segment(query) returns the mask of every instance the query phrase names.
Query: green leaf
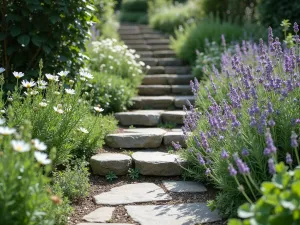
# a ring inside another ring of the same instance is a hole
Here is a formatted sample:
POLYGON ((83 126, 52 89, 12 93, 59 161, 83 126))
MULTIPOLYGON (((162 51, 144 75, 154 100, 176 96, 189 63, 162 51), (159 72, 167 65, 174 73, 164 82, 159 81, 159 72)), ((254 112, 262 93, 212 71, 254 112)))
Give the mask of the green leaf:
POLYGON ((300 196, 300 181, 297 181, 292 184, 291 188, 294 193, 298 195, 299 198, 300 196))
POLYGON ((31 40, 32 40, 33 44, 39 47, 42 45, 43 41, 43 40, 40 36, 36 35, 34 36, 33 36, 31 40))
POLYGON ((46 45, 43 45, 42 48, 44 51, 45 52, 48 54, 51 52, 51 48, 46 45))
POLYGON ((30 40, 30 37, 27 35, 23 35, 19 36, 17 40, 19 41, 17 42, 23 46, 21 47, 25 47, 29 44, 30 40))
POLYGON ((228 225, 243 225, 243 222, 241 220, 235 219, 230 219, 228 225))
POLYGON ((252 206, 248 203, 244 203, 246 204, 241 205, 238 210, 238 216, 242 218, 248 218, 254 216, 253 210, 253 206, 252 206))
POLYGON ((1 32, 0 33, 0 41, 3 41, 5 38, 6 37, 5 33, 1 32))
POLYGON ((15 37, 21 33, 21 31, 20 27, 16 26, 13 26, 10 32, 10 35, 11 33, 12 37, 15 37))
POLYGON ((11 46, 7 48, 7 55, 9 55, 9 56, 18 49, 17 48, 16 46, 11 46))
POLYGON ((263 182, 261 186, 261 189, 263 193, 267 194, 271 192, 274 188, 276 188, 275 184, 271 182, 263 182))
POLYGON ((54 24, 60 20, 60 17, 57 15, 53 15, 49 17, 50 20, 52 24, 54 24))

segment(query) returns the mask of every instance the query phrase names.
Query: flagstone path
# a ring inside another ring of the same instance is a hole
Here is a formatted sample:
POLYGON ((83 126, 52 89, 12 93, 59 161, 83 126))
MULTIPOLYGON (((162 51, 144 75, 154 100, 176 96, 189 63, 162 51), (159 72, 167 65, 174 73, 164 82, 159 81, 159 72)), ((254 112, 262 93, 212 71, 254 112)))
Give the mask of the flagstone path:
MULTIPOLYGON (((189 81, 194 78, 190 73, 190 69, 180 60, 175 58, 175 54, 169 47, 169 40, 166 36, 143 25, 122 25, 119 31, 121 39, 131 48, 136 50, 142 61, 151 66, 138 90, 140 94, 133 98, 133 105, 130 111, 117 113, 114 115, 122 128, 119 133, 109 134, 106 138, 106 143, 113 151, 102 152, 92 157, 90 163, 94 174, 102 176, 112 171, 117 175, 126 175, 129 168, 139 169, 140 174, 147 176, 156 176, 163 177, 180 176, 183 171, 182 167, 187 163, 179 155, 168 153, 167 149, 173 142, 179 143, 184 147, 184 138, 181 129, 167 129, 163 127, 175 128, 182 125, 186 113, 181 109, 188 99, 193 104, 194 98, 189 87, 189 81), (135 152, 131 154, 122 153, 125 149, 135 152)), ((162 179, 160 185, 150 182, 137 182, 114 187, 107 191, 93 196, 94 204, 99 205, 97 209, 84 216, 78 225, 123 225, 127 223, 111 223, 114 212, 119 207, 123 205, 128 215, 135 224, 146 225, 190 225, 208 223, 218 224, 221 219, 216 211, 212 212, 208 209, 205 202, 185 202, 173 203, 173 197, 175 193, 183 196, 189 193, 203 195, 208 191, 204 185, 194 182, 162 179)))

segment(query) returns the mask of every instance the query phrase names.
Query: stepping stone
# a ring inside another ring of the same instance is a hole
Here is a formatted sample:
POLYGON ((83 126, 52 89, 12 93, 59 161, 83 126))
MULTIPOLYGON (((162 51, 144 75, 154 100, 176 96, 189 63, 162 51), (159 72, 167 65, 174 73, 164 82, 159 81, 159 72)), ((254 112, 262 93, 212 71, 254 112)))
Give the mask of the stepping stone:
POLYGON ((106 175, 110 172, 114 172, 117 175, 123 175, 127 174, 128 170, 131 166, 132 164, 132 160, 130 156, 124 154, 110 153, 99 153, 99 154, 92 156, 90 160, 90 164, 92 168, 93 173, 99 175, 106 175))
POLYGON ((193 80, 194 78, 194 76, 192 75, 169 75, 168 79, 168 83, 172 85, 173 83, 173 85, 178 84, 190 84, 190 80, 193 80))
POLYGON ((152 58, 141 58, 140 60, 144 62, 146 65, 153 66, 157 66, 158 62, 158 59, 152 58))
POLYGON ((178 155, 161 152, 160 152, 139 151, 132 154, 132 157, 135 163, 135 168, 139 169, 139 170, 142 175, 163 176, 177 176, 182 174, 183 170, 181 166, 183 166, 185 162, 185 161, 178 156, 178 155))
POLYGON ((195 101, 195 97, 193 96, 176 96, 175 101, 175 107, 180 108, 182 108, 185 104, 186 106, 186 102, 188 99, 191 103, 192 105, 195 101))
POLYGON ((143 77, 143 81, 142 84, 147 85, 167 85, 168 83, 168 79, 170 75, 166 75, 162 74, 164 75, 148 75, 143 77))
POLYGON ((147 69, 147 74, 161 74, 165 72, 165 68, 162 66, 153 66, 155 67, 151 67, 148 71, 147 69))
POLYGON ((166 146, 172 146, 172 142, 179 143, 182 147, 186 147, 186 144, 184 139, 184 135, 182 131, 178 131, 180 132, 169 132, 165 133, 164 137, 163 138, 163 144, 166 146))
POLYGON ((165 73, 170 74, 189 74, 190 72, 190 67, 186 66, 169 66, 165 67, 165 73))
POLYGON ((99 208, 87 215, 83 217, 83 221, 84 220, 88 222, 97 222, 102 223, 107 222, 112 219, 113 212, 115 209, 115 207, 103 207, 99 208))
POLYGON ((81 223, 79 224, 76 225, 131 225, 133 224, 123 223, 81 223))
POLYGON ((161 95, 166 95, 171 94, 171 86, 169 85, 141 85, 138 87, 138 91, 139 95, 148 95, 152 96, 161 95))
POLYGON ((148 41, 147 39, 147 44, 155 45, 158 44, 159 45, 164 44, 169 45, 170 42, 169 39, 149 39, 148 41))
POLYGON ((171 50, 167 50, 161 51, 157 50, 159 51, 153 51, 153 57, 161 58, 165 58, 176 57, 176 56, 175 52, 171 50))
POLYGON ((153 133, 162 134, 162 135, 166 133, 167 131, 163 129, 159 128, 135 128, 133 129, 124 129, 123 132, 126 133, 149 133, 149 134, 153 133))
POLYGON ((95 203, 103 205, 119 205, 137 203, 142 203, 156 201, 167 201, 172 199, 170 195, 164 192, 162 188, 158 186, 153 183, 136 183, 134 184, 129 184, 118 187, 112 188, 110 191, 102 193, 98 195, 94 196, 95 203))
POLYGON ((128 126, 132 125, 149 126, 155 126, 159 124, 160 122, 160 116, 163 111, 161 110, 139 110, 137 111, 123 112, 119 113, 115 113, 116 120, 117 119, 120 123, 121 125, 128 126))
POLYGON ((160 74, 156 75, 150 75, 144 76, 143 80, 143 84, 157 84, 164 85, 169 84, 173 85, 178 84, 189 84, 190 82, 194 77, 191 75, 187 75, 183 76, 181 75, 163 74, 160 74))
POLYGON ((191 88, 190 85, 172 85, 172 93, 175 94, 179 94, 183 95, 192 94, 191 88))
MULTIPOLYGON (((159 66, 182 66, 183 63, 182 62, 180 59, 172 58, 163 58, 159 60, 158 63, 159 66)), ((152 48, 153 50, 153 47, 152 48)))
POLYGON ((154 131, 150 129, 145 129, 141 130, 137 129, 127 129, 124 133, 110 134, 106 136, 106 143, 109 147, 118 148, 157 148, 161 145, 164 133, 166 133, 166 131, 159 128, 155 128, 157 129, 154 131))
POLYGON ((218 215, 218 211, 211 212, 209 208, 206 205, 206 203, 187 203, 189 204, 167 205, 147 205, 129 206, 125 206, 126 210, 133 220, 143 225, 156 225, 160 224, 167 225, 192 225, 218 221, 222 219, 218 215))
POLYGON ((171 96, 139 96, 132 98, 133 104, 132 108, 139 109, 149 108, 156 109, 166 109, 172 106, 174 101, 175 97, 171 96))
POLYGON ((197 182, 189 181, 162 181, 163 184, 168 191, 178 193, 198 193, 205 192, 207 191, 206 187, 202 184, 197 182))
POLYGON ((164 123, 168 123, 183 124, 184 117, 185 117, 187 113, 183 111, 166 111, 161 114, 162 120, 164 123))

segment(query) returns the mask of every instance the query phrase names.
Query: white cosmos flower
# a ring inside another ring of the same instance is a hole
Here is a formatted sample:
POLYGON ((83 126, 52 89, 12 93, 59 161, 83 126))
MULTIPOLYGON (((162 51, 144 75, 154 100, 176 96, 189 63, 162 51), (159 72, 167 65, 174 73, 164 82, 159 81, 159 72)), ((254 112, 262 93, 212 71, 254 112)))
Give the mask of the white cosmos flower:
POLYGON ((12 140, 11 143, 12 146, 15 151, 20 152, 25 152, 30 151, 30 146, 29 144, 22 140, 12 140))
POLYGON ((49 83, 43 80, 40 80, 37 82, 39 86, 47 86, 48 84, 49 83))
POLYGON ((59 77, 54 75, 49 74, 45 74, 45 75, 47 78, 49 80, 58 82, 59 81, 59 77))
POLYGON ((87 129, 82 127, 80 127, 77 129, 83 133, 88 134, 89 133, 87 129))
POLYGON ((38 139, 33 139, 32 142, 34 145, 35 149, 36 149, 40 151, 44 151, 48 148, 47 147, 44 142, 42 142, 38 139))
POLYGON ((104 109, 100 107, 100 105, 99 105, 95 107, 94 106, 94 110, 98 112, 103 112, 104 110, 104 109))
POLYGON ((2 118, 0 118, 0 125, 1 125, 5 124, 6 120, 2 118))
POLYGON ((65 89, 65 91, 67 94, 74 95, 75 94, 75 90, 73 89, 65 89))
POLYGON ((45 102, 41 102, 38 104, 42 107, 46 107, 48 104, 45 102))
POLYGON ((64 77, 68 75, 69 73, 69 71, 62 71, 58 73, 59 76, 64 77))
POLYGON ((0 73, 3 73, 5 70, 3 67, 0 67, 0 73))
POLYGON ((43 153, 41 152, 35 151, 34 154, 35 157, 38 162, 39 163, 45 165, 50 164, 51 162, 51 160, 47 158, 49 156, 45 153, 43 153))
POLYGON ((16 129, 7 127, 0 127, 0 134, 5 135, 10 135, 15 133, 16 131, 16 129))
POLYGON ((18 72, 14 71, 13 74, 17 79, 18 79, 24 76, 24 73, 22 72, 18 72))
POLYGON ((31 81, 23 80, 21 84, 22 84, 23 87, 28 88, 34 87, 36 84, 34 81, 31 81))
POLYGON ((61 105, 60 104, 56 107, 53 107, 53 108, 57 113, 61 114, 65 113, 64 112, 61 105))

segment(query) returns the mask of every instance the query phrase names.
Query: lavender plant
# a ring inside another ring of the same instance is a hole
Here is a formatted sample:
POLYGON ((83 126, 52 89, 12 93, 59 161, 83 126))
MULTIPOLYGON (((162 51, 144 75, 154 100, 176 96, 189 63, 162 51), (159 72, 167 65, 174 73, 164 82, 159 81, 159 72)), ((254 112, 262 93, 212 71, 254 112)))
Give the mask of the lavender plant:
POLYGON ((186 170, 191 177, 198 180, 206 180, 212 183, 221 190, 215 201, 211 204, 212 208, 218 208, 224 216, 235 215, 237 207, 245 201, 254 202, 261 194, 259 186, 263 181, 270 180, 275 171, 274 163, 287 159, 291 162, 290 157, 298 159, 298 148, 296 135, 300 132, 300 42, 298 34, 298 24, 294 25, 295 34, 293 39, 294 45, 288 48, 280 42, 278 38, 273 38, 272 29, 269 27, 268 46, 261 39, 258 45, 244 41, 242 45, 237 45, 234 56, 227 52, 222 55, 221 71, 213 69, 214 73, 209 74, 209 80, 200 86, 197 80, 191 82, 191 86, 197 100, 195 106, 188 103, 191 112, 185 119, 183 130, 188 146, 187 150, 183 152, 183 156, 190 162, 186 170), (290 137, 292 133, 294 144, 290 145, 290 137), (296 151, 292 150, 296 147, 296 151))

